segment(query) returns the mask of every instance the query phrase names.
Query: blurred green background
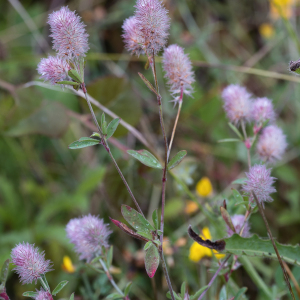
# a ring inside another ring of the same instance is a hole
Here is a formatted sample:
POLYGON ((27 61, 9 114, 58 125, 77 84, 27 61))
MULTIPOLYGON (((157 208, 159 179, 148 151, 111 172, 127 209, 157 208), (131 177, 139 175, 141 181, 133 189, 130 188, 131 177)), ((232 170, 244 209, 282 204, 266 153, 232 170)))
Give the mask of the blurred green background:
MULTIPOLYGON (((152 81, 150 70, 144 70, 145 58, 131 57, 124 49, 121 26, 124 20, 134 13, 134 0, 21 1, 24 11, 20 13, 11 5, 16 2, 0 0, 0 23, 0 265, 10 256, 10 251, 16 244, 24 241, 34 244, 46 252, 46 258, 53 261, 55 270, 47 276, 53 289, 60 280, 70 281, 59 297, 68 297, 74 290, 79 299, 102 299, 111 289, 105 276, 83 268, 66 237, 64 228, 70 218, 92 213, 109 222, 109 217, 121 220, 120 205, 124 203, 134 207, 104 148, 92 147, 79 150, 69 150, 67 145, 83 136, 89 136, 94 129, 85 100, 61 89, 53 90, 33 84, 27 87, 23 84, 38 79, 36 68, 41 58, 52 52, 47 15, 65 5, 80 14, 89 34, 90 49, 87 58, 85 75, 88 92, 103 105, 139 130, 160 156, 164 150, 155 98, 144 85, 136 72, 141 72, 152 81), (62 268, 63 256, 70 256, 76 269, 75 273, 69 273, 62 268), (95 291, 97 298, 93 297, 82 289, 95 291)), ((209 227, 214 239, 221 238, 217 231, 224 230, 224 223, 218 216, 218 208, 224 198, 228 199, 230 213, 244 213, 242 206, 236 207, 230 193, 230 184, 247 169, 246 154, 243 144, 218 144, 218 140, 234 136, 227 124, 220 95, 223 88, 230 83, 244 84, 255 96, 272 98, 278 117, 278 124, 286 133, 289 146, 283 160, 273 167, 272 175, 277 178, 275 201, 266 205, 265 211, 274 235, 279 242, 295 244, 300 240, 299 227, 300 223, 299 204, 300 184, 299 160, 300 126, 300 79, 288 72, 289 61, 299 59, 298 39, 293 38, 291 27, 298 33, 300 1, 276 0, 282 10, 265 0, 244 1, 230 0, 163 0, 170 13, 171 21, 169 44, 178 43, 193 61, 196 80, 193 98, 184 98, 183 108, 176 134, 172 154, 185 148, 189 155, 182 164, 175 169, 176 175, 198 199, 200 203, 216 214, 216 224, 212 224, 199 212, 188 213, 184 210, 190 199, 183 187, 169 175, 167 184, 166 235, 170 242, 168 260, 171 277, 175 290, 179 291, 182 282, 186 281, 192 293, 206 283, 211 274, 207 271, 216 263, 214 259, 205 258, 198 263, 191 262, 188 257, 191 243, 186 234, 188 223, 199 224, 198 231, 205 226, 209 227), (200 197, 195 191, 196 183, 206 175, 213 185, 213 194, 209 197, 200 197)), ((142 243, 124 235, 119 229, 112 225, 113 232, 109 241, 114 247, 115 276, 123 288, 127 281, 134 280, 131 299, 156 299, 165 299, 166 285, 160 268, 152 281, 146 275, 143 263, 142 243)), ((113 138, 111 149, 147 217, 160 205, 161 171, 147 168, 127 155, 126 150, 146 148, 133 134, 120 125, 113 138)), ((277 285, 279 290, 285 289, 277 261, 250 259, 268 286, 277 285)), ((170 136, 177 110, 171 102, 159 62, 158 72, 167 132, 170 136)), ((247 299, 265 299, 242 267, 232 274, 231 284, 233 288, 248 286, 247 299)), ((20 299, 23 291, 32 290, 35 286, 21 286, 15 273, 11 272, 6 286, 11 299, 20 299)), ((261 217, 256 213, 250 220, 252 231, 263 237, 267 236, 261 217)), ((210 290, 207 299, 218 299, 221 279, 210 290)), ((292 268, 296 279, 300 279, 300 269, 292 268)), ((102 112, 95 108, 98 119, 102 112)), ((253 162, 258 161, 253 152, 253 162)))

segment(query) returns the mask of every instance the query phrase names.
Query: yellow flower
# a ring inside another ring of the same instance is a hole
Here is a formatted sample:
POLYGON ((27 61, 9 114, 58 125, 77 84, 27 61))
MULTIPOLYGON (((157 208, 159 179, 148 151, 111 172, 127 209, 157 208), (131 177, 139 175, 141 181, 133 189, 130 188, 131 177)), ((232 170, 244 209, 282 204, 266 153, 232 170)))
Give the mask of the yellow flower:
POLYGON ((259 30, 260 34, 264 37, 268 39, 269 38, 273 36, 274 34, 274 29, 272 25, 268 23, 264 23, 260 25, 259 30))
MULTIPOLYGON (((212 250, 206 247, 202 246, 195 242, 194 241, 190 248, 189 257, 190 260, 194 262, 198 262, 204 257, 212 257, 213 253, 217 259, 221 259, 226 255, 218 253, 216 250, 212 250)), ((202 231, 202 235, 200 235, 203 239, 207 239, 211 240, 212 239, 211 234, 208 227, 204 227, 202 231)))
POLYGON ((73 273, 75 272, 75 268, 69 256, 64 256, 63 259, 62 268, 65 272, 69 273, 73 273))
POLYGON ((193 201, 189 200, 187 203, 186 207, 185 208, 185 213, 188 214, 192 214, 198 210, 198 206, 197 203, 196 203, 193 201))
POLYGON ((293 8, 292 3, 293 5, 293 0, 270 0, 270 9, 271 17, 276 20, 282 17, 289 19, 292 15, 292 10, 293 8))
POLYGON ((210 195, 211 194, 213 190, 211 182, 208 177, 202 177, 198 183, 197 183, 196 187, 196 191, 198 195, 202 197, 206 197, 210 195))

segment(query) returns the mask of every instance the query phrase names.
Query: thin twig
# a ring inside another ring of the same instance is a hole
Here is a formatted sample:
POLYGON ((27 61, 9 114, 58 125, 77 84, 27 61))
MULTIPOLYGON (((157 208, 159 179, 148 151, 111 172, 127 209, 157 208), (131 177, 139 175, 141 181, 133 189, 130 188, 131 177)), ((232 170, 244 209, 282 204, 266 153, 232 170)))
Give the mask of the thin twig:
POLYGON ((291 295, 294 300, 295 300, 295 297, 292 289, 290 284, 288 275, 284 266, 281 258, 276 245, 271 231, 267 220, 265 216, 264 211, 255 193, 253 191, 253 195, 257 205, 260 213, 262 217, 266 227, 267 231, 272 243, 274 249, 281 267, 283 272, 284 278, 285 280, 291 295))
POLYGON ((282 261, 285 268, 287 272, 295 287, 297 294, 300 300, 300 288, 298 283, 292 272, 289 267, 286 263, 285 261, 282 261))

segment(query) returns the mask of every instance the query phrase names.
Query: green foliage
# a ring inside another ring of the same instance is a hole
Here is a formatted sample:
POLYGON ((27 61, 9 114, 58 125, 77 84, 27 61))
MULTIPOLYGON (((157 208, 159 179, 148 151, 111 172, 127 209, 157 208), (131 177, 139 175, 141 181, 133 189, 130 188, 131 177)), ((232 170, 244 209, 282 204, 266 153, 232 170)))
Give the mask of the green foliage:
POLYGON ((164 169, 163 168, 161 164, 154 155, 152 155, 149 151, 145 150, 141 150, 137 151, 133 150, 129 150, 126 152, 141 162, 145 165, 149 167, 160 169, 164 169))
POLYGON ((92 146, 99 144, 100 144, 100 141, 92 138, 87 137, 83 137, 69 145, 69 148, 72 149, 78 149, 87 147, 92 146))
POLYGON ((188 153, 184 150, 182 150, 178 152, 169 162, 167 166, 168 170, 170 170, 177 166, 184 158, 187 154, 188 153))
POLYGON ((66 281, 61 281, 55 288, 52 292, 52 296, 53 294, 54 296, 62 290, 68 283, 68 281, 64 280, 66 281))
POLYGON ((149 277, 151 278, 154 276, 157 269, 159 265, 159 255, 157 247, 154 245, 152 243, 146 251, 145 258, 145 265, 146 271, 149 277))

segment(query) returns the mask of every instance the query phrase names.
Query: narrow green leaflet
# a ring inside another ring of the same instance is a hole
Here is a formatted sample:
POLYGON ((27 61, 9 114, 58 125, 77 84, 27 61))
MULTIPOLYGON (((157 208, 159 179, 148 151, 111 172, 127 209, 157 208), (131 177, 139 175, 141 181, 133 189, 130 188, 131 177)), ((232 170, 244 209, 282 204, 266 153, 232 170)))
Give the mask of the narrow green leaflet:
POLYGON ((184 158, 187 154, 187 151, 185 150, 181 150, 183 151, 179 151, 170 161, 167 166, 167 169, 170 170, 177 166, 184 158))
POLYGON ((239 142, 242 140, 233 138, 229 138, 227 139, 222 139, 217 142, 219 143, 234 142, 239 142))
POLYGON ((55 288, 52 292, 52 296, 53 294, 54 296, 62 290, 68 283, 68 281, 64 280, 66 281, 61 281, 55 288))
POLYGON ((113 256, 113 246, 110 246, 110 247, 107 253, 107 264, 108 270, 112 264, 113 256))
POLYGON ((135 229, 138 231, 144 232, 148 232, 151 236, 151 231, 153 231, 155 230, 151 224, 139 213, 134 209, 128 206, 123 204, 121 207, 121 212, 126 221, 135 229))
POLYGON ((129 293, 131 288, 132 282, 131 282, 127 283, 127 284, 124 290, 124 294, 126 297, 129 293))
POLYGON ((205 286, 201 288, 192 296, 190 296, 190 300, 197 300, 202 293, 203 293, 206 288, 208 288, 208 285, 205 286))
POLYGON ((183 300, 186 292, 186 282, 183 282, 181 286, 181 297, 183 300))
POLYGON ((219 296, 219 300, 228 300, 226 288, 225 284, 221 289, 219 296))
POLYGON ((241 202, 245 201, 244 200, 240 193, 235 189, 232 189, 232 192, 235 199, 238 203, 241 202))
POLYGON ((70 85, 75 86, 79 86, 80 84, 76 82, 70 81, 59 81, 55 83, 57 84, 70 85))
POLYGON ((158 96, 159 96, 156 90, 152 85, 145 77, 144 75, 139 72, 138 73, 139 75, 149 89, 158 96))
POLYGON ((82 79, 76 70, 72 69, 68 71, 68 74, 72 79, 81 84, 82 82, 83 84, 83 80, 82 79))
POLYGON ((105 134, 106 136, 107 132, 107 123, 105 119, 105 115, 106 114, 102 113, 101 118, 101 127, 103 134, 105 134))
POLYGON ((247 180, 246 176, 245 178, 240 178, 232 182, 232 184, 245 184, 247 180))
POLYGON ((74 300, 74 293, 72 293, 69 299, 70 300, 74 300))
POLYGON ((100 144, 100 141, 98 140, 87 137, 83 137, 76 141, 74 142, 69 145, 69 149, 78 149, 87 147, 92 146, 99 144, 100 144))
POLYGON ((149 240, 152 240, 152 236, 149 232, 141 231, 137 231, 137 234, 149 240))
POLYGON ((113 293, 109 295, 104 299, 116 300, 119 299, 124 299, 124 296, 121 295, 117 293, 113 293))
MULTIPOLYGON (((179 297, 174 291, 173 294, 176 300, 181 300, 184 298, 179 297)), ((166 295, 166 296, 168 299, 172 299, 170 291, 168 291, 166 295)))
POLYGON ((115 118, 117 119, 112 120, 109 124, 107 128, 107 134, 106 139, 109 139, 114 133, 118 126, 121 119, 119 118, 115 118))
POLYGON ((135 158, 145 165, 150 167, 159 169, 163 169, 162 165, 160 163, 156 158, 156 157, 152 155, 149 151, 145 150, 141 150, 137 151, 133 150, 128 150, 127 153, 135 158))
POLYGON ((248 288, 244 287, 240 289, 234 298, 234 300, 239 300, 243 294, 248 290, 246 289, 248 288))
MULTIPOLYGON (((229 253, 236 255, 256 256, 261 257, 265 257, 272 258, 277 260, 277 257, 271 241, 262 239, 255 235, 249 238, 245 238, 241 237, 237 234, 235 234, 230 237, 223 240, 227 243, 226 244, 224 252, 229 253)), ((284 245, 279 243, 275 241, 280 255, 283 260, 289 263, 300 266, 300 249, 299 245, 294 246, 290 245, 284 245)))
POLYGON ((159 229, 159 225, 158 214, 157 209, 153 211, 152 218, 155 229, 159 229))
POLYGON ((6 281, 7 279, 9 268, 9 259, 7 259, 3 264, 1 269, 0 276, 0 290, 4 288, 5 286, 6 281))
POLYGON ((240 139, 241 140, 243 140, 243 136, 242 135, 239 131, 233 124, 229 122, 228 124, 229 126, 236 134, 240 139))
POLYGON ((147 249, 145 257, 145 265, 146 271, 149 277, 151 278, 154 276, 157 269, 159 265, 159 256, 158 249, 153 244, 147 249))
POLYGON ((152 241, 148 241, 145 245, 144 248, 145 251, 152 245, 152 241))
POLYGON ((26 291, 28 292, 24 292, 22 295, 25 297, 30 297, 35 299, 38 293, 36 292, 30 291, 26 291))

